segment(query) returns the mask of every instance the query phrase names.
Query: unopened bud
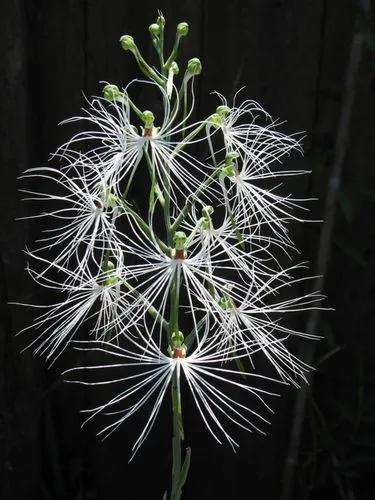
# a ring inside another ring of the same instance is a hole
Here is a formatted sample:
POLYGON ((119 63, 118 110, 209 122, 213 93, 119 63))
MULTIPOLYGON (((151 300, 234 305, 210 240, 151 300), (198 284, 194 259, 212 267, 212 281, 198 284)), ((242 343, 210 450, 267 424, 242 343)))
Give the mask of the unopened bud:
POLYGON ((149 31, 152 35, 157 36, 160 34, 160 26, 156 23, 154 23, 149 26, 149 31))
POLYGON ((188 61, 187 70, 189 74, 194 75, 198 75, 201 73, 202 67, 201 61, 197 58, 193 58, 188 61))
POLYGON ((114 101, 118 97, 122 94, 121 93, 119 89, 116 85, 111 84, 107 84, 103 89, 103 92, 104 98, 110 101, 114 101))
POLYGON ((123 50, 134 50, 136 47, 136 45, 133 37, 129 35, 123 35, 119 40, 123 50))
POLYGON ((177 25, 177 33, 182 37, 188 36, 187 35, 189 30, 189 26, 188 23, 184 22, 182 22, 177 25))

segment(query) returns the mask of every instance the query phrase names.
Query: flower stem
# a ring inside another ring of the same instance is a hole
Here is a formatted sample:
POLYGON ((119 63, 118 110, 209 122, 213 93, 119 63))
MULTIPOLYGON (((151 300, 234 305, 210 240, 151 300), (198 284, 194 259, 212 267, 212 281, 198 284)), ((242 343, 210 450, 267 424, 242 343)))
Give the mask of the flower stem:
POLYGON ((153 231, 149 226, 136 211, 132 209, 128 203, 124 200, 119 200, 119 206, 126 212, 132 215, 146 235, 152 239, 156 239, 157 243, 162 251, 168 255, 170 254, 170 248, 161 240, 157 237, 153 231))
POLYGON ((200 185, 196 192, 189 196, 185 204, 180 213, 171 226, 171 231, 173 235, 187 215, 192 206, 194 199, 208 187, 214 181, 216 177, 220 172, 220 168, 216 168, 211 174, 210 176, 206 178, 204 182, 200 185))
POLYGON ((158 310, 153 306, 152 306, 146 298, 144 298, 142 294, 128 283, 126 280, 122 279, 121 281, 125 287, 133 293, 135 297, 136 297, 142 300, 143 302, 149 306, 147 310, 150 316, 151 316, 161 324, 161 325, 166 332, 169 332, 169 324, 158 310))
POLYGON ((187 447, 183 463, 182 462, 182 443, 184 439, 184 433, 183 429, 181 405, 180 386, 180 375, 179 366, 178 364, 173 377, 172 390, 173 425, 173 431, 172 446, 173 454, 172 477, 172 484, 170 500, 180 500, 182 493, 182 489, 186 481, 190 465, 191 449, 187 447))

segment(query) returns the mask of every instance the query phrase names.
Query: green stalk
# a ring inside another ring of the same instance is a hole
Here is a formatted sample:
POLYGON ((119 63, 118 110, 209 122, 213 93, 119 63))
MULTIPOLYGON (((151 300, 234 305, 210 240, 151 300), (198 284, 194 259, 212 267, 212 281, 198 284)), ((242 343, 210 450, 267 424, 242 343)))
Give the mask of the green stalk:
POLYGON ((166 72, 168 71, 171 64, 176 60, 181 39, 181 36, 177 34, 174 45, 172 49, 172 51, 169 57, 165 63, 165 64, 162 65, 163 70, 166 72))
POLYGON ((171 231, 170 211, 171 199, 171 195, 170 172, 170 167, 166 164, 166 174, 164 180, 165 185, 164 202, 164 218, 167 236, 167 241, 169 246, 173 245, 172 244, 172 238, 173 234, 171 231))
POLYGON ((245 244, 243 240, 243 236, 241 232, 239 230, 236 225, 236 223, 226 192, 224 186, 223 192, 226 194, 224 195, 225 201, 225 205, 229 214, 229 216, 231 223, 232 228, 242 249, 245 250, 245 244))
POLYGON ((180 396, 179 391, 176 371, 173 376, 172 389, 172 400, 173 422, 173 427, 172 450, 173 455, 172 472, 171 500, 175 500, 178 498, 177 494, 179 479, 181 468, 182 446, 181 426, 180 422, 182 421, 180 396))
POLYGON ((164 64, 164 26, 160 25, 159 45, 159 55, 161 71, 164 76, 166 74, 164 64))
POLYGON ((159 85, 163 86, 165 83, 165 79, 160 77, 156 72, 156 71, 151 68, 145 60, 141 54, 138 48, 136 47, 133 52, 136 60, 140 69, 145 75, 145 76, 150 78, 157 82, 159 85))
POLYGON ((209 132, 209 130, 212 125, 213 124, 208 123, 206 126, 206 136, 209 146, 211 157, 213 161, 214 166, 216 169, 217 165, 216 157, 213 146, 209 132))
POLYGON ((204 120, 200 125, 189 134, 174 150, 171 154, 172 157, 176 156, 188 143, 188 142, 196 136, 202 129, 202 128, 206 126, 206 122, 204 120))
POLYGON ((134 103, 125 92, 119 97, 116 99, 119 100, 121 103, 121 99, 127 100, 130 106, 136 114, 140 120, 141 118, 142 120, 142 112, 134 103))
POLYGON ((151 239, 155 238, 161 250, 168 255, 170 255, 170 247, 168 246, 154 234, 152 230, 148 225, 137 212, 132 209, 124 199, 119 201, 121 208, 126 212, 130 213, 136 220, 139 225, 143 230, 151 239))
MULTIPOLYGON (((162 325, 163 329, 168 333, 170 328, 169 329, 169 324, 165 319, 157 310, 154 306, 150 305, 147 311, 147 312, 162 325)), ((141 298, 144 302, 148 304, 148 301, 142 295, 142 294, 132 287, 126 280, 122 279, 121 281, 127 289, 131 291, 137 298, 141 298)))
POLYGON ((195 192, 195 193, 189 196, 185 204, 180 213, 171 226, 172 235, 174 234, 183 221, 187 215, 193 204, 192 199, 197 196, 201 193, 214 181, 216 177, 221 171, 221 167, 217 167, 212 173, 199 187, 195 192))
POLYGON ((173 434, 172 445, 173 455, 172 478, 172 486, 170 500, 180 500, 183 486, 185 484, 190 465, 191 449, 187 447, 185 454, 184 462, 182 464, 182 442, 184 439, 184 435, 182 421, 181 401, 180 397, 179 374, 176 369, 176 371, 173 377, 172 388, 173 425, 173 434))
POLYGON ((171 307, 170 316, 170 337, 174 333, 178 333, 179 329, 179 302, 181 282, 181 269, 179 265, 175 271, 175 275, 174 275, 170 292, 171 307))
MULTIPOLYGON (((183 123, 185 124, 186 119, 187 115, 187 84, 184 80, 183 89, 183 123)), ((184 139, 185 133, 185 127, 182 132, 182 136, 184 139)))
MULTIPOLYGON (((182 444, 184 440, 184 436, 181 401, 180 386, 180 366, 177 362, 175 370, 173 375, 171 391, 173 422, 172 449, 172 480, 170 500, 180 500, 183 486, 186 480, 190 463, 190 450, 186 451, 184 462, 182 463, 182 444)), ((169 330, 170 342, 172 345, 172 337, 173 333, 178 334, 179 330, 179 313, 180 299, 181 277, 181 266, 177 265, 175 271, 170 292, 170 307, 169 330)), ((167 170, 166 189, 164 210, 166 230, 168 237, 168 245, 172 244, 174 232, 171 228, 170 217, 170 182, 169 173, 167 170)))

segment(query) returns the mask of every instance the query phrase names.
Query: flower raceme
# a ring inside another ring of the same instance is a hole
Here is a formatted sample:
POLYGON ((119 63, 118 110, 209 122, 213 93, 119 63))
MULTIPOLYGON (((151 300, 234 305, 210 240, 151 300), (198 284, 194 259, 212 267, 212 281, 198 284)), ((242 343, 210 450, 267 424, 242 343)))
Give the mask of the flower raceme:
POLYGON ((238 94, 232 106, 220 95, 221 103, 207 118, 195 120, 194 80, 202 68, 199 58, 190 59, 179 84, 178 50, 182 39, 189 33, 185 22, 177 26, 175 43, 168 58, 164 53, 165 20, 161 14, 148 30, 160 61, 160 70, 155 69, 143 57, 133 37, 125 35, 119 40, 123 49, 133 54, 146 80, 136 80, 121 90, 115 84, 106 84, 103 97, 90 99, 83 114, 65 121, 86 127, 59 148, 51 160, 61 165, 27 170, 23 177, 39 188, 24 190, 27 198, 50 207, 38 216, 55 223, 28 253, 30 275, 38 284, 56 292, 61 301, 42 307, 42 313, 25 331, 36 334, 30 344, 52 362, 74 339, 76 348, 108 355, 113 362, 72 369, 97 374, 110 373, 107 379, 80 383, 98 386, 109 383, 119 388, 111 400, 90 410, 88 420, 101 412, 113 419, 100 433, 108 435, 143 408, 149 411, 143 430, 133 446, 134 455, 148 435, 170 388, 172 393, 174 470, 171 499, 178 500, 187 473, 190 451, 182 465, 182 383, 188 388, 207 429, 219 443, 223 437, 235 449, 238 444, 231 435, 231 427, 263 431, 262 409, 269 411, 267 400, 275 383, 298 385, 310 368, 290 351, 291 338, 313 339, 284 322, 286 315, 320 307, 321 297, 318 293, 299 293, 308 278, 300 275, 306 264, 285 264, 295 247, 288 233, 289 223, 305 221, 298 213, 304 209, 303 202, 279 191, 279 179, 307 173, 285 168, 281 162, 295 150, 302 151, 298 136, 287 136, 258 104, 249 100, 237 105, 238 94), (132 98, 135 83, 159 94, 163 112, 144 111, 132 98), (133 202, 131 196, 136 179, 141 179, 146 196, 133 202), (77 339, 80 326, 85 323, 92 335, 83 341, 77 339))

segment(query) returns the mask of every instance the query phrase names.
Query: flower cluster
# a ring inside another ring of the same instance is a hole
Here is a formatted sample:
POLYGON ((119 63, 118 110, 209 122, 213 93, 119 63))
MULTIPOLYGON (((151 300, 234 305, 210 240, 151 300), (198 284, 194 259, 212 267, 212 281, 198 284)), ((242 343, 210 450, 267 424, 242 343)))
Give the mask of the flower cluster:
POLYGON ((188 388, 205 425, 217 441, 227 440, 234 449, 237 445, 230 427, 264 431, 265 418, 260 410, 270 411, 267 398, 275 392, 269 387, 279 383, 297 385, 303 380, 309 367, 289 351, 290 337, 308 337, 285 323, 285 314, 319 307, 319 294, 295 295, 306 279, 299 274, 305 264, 284 266, 294 247, 288 232, 289 222, 302 221, 303 202, 284 193, 281 178, 306 173, 285 168, 281 162, 293 151, 301 151, 299 135, 289 136, 280 131, 280 126, 254 101, 228 103, 221 95, 214 112, 195 122, 194 80, 201 70, 200 60, 190 60, 178 86, 176 81, 179 70, 176 59, 180 42, 189 30, 186 23, 178 24, 175 44, 168 59, 162 53, 165 19, 161 16, 150 27, 151 40, 160 57, 161 71, 146 63, 132 36, 124 35, 120 40, 123 49, 132 52, 147 80, 136 80, 121 90, 114 84, 105 84, 103 96, 89 100, 83 114, 66 121, 77 123, 85 128, 57 150, 52 160, 59 168, 32 168, 23 175, 32 184, 53 186, 54 193, 30 189, 24 191, 28 198, 47 205, 40 217, 51 221, 37 247, 28 253, 30 276, 39 284, 52 290, 58 302, 44 307, 42 313, 26 330, 34 335, 30 343, 52 363, 75 337, 75 348, 106 354, 106 363, 76 368, 67 372, 111 373, 108 377, 78 382, 92 385, 112 383, 119 390, 109 401, 89 410, 89 419, 101 412, 113 420, 100 432, 108 435, 143 408, 149 411, 145 425, 133 448, 134 454, 149 434, 170 386, 178 439, 182 440, 182 418, 181 383, 188 388), (134 85, 142 85, 160 98, 163 112, 142 111, 132 98, 134 85), (148 204, 137 211, 131 197, 140 183, 143 190, 141 197, 148 204), (90 334, 84 341, 78 335, 81 324, 86 324, 90 334))

